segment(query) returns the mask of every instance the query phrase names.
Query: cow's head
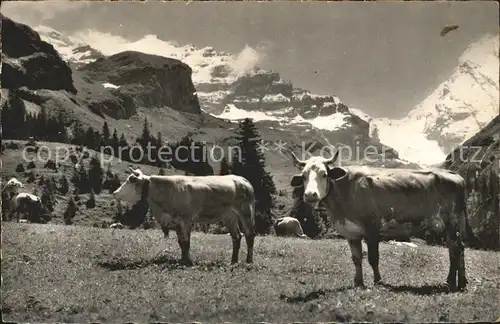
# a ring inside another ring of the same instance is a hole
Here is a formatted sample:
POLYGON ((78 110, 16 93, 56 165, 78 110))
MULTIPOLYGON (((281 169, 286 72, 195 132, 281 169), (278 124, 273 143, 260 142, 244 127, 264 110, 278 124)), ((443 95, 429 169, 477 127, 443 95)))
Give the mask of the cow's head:
POLYGON ((339 181, 347 176, 347 172, 344 168, 338 167, 329 168, 329 166, 337 160, 339 154, 338 150, 332 157, 328 158, 317 156, 312 157, 307 160, 300 160, 292 153, 295 164, 302 168, 302 172, 293 176, 290 184, 294 187, 304 186, 303 201, 318 209, 320 201, 327 196, 332 181, 339 181))
POLYGON ((25 185, 21 182, 15 178, 11 178, 4 187, 3 192, 7 194, 7 195, 18 194, 21 189, 25 188, 25 185))
POLYGON ((148 185, 150 177, 143 174, 140 169, 135 169, 129 168, 131 174, 127 178, 125 182, 117 189, 113 192, 113 196, 129 203, 134 204, 138 202, 142 199, 143 191, 146 185, 148 185))

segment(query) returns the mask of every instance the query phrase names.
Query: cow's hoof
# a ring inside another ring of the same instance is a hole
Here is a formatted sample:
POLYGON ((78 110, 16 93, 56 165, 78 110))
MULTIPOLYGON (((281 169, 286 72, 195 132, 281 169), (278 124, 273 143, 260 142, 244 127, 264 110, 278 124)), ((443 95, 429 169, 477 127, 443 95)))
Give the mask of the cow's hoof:
POLYGON ((362 289, 366 289, 366 285, 365 287, 364 283, 355 283, 354 286, 356 288, 362 289))
POLYGON ((182 259, 178 262, 182 265, 189 267, 193 266, 193 264, 192 260, 188 259, 182 259))
POLYGON ((377 280, 374 280, 374 284, 375 286, 379 286, 383 284, 381 279, 377 280))

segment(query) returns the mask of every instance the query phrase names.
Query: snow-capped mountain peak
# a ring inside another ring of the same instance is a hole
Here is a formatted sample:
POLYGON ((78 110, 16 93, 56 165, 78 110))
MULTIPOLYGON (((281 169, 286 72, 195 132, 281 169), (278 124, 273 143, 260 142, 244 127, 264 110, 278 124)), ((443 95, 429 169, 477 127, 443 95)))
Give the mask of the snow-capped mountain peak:
POLYGON ((465 140, 473 135, 499 114, 499 35, 486 35, 468 46, 458 60, 457 65, 448 79, 443 82, 425 99, 411 110, 406 117, 398 120, 391 120, 384 118, 372 118, 359 111, 354 112, 367 120, 371 119, 371 124, 378 129, 380 140, 387 145, 395 148, 401 156, 413 161, 425 164, 432 164, 441 162, 450 151, 465 140))
POLYGON ((235 121, 248 116, 256 120, 277 122, 283 127, 292 125, 329 131, 342 131, 353 127, 368 137, 370 127, 381 142, 396 149, 401 157, 422 164, 434 164, 444 160, 446 153, 476 132, 499 112, 498 35, 488 35, 470 45, 457 62, 457 66, 450 76, 404 118, 397 120, 382 118, 373 118, 359 109, 348 108, 336 95, 316 95, 305 89, 294 88, 292 81, 282 79, 278 72, 265 70, 258 67, 264 55, 261 50, 246 46, 237 54, 218 51, 210 46, 199 48, 191 44, 183 45, 160 39, 154 35, 147 35, 133 42, 119 36, 88 30, 66 37, 52 28, 40 26, 35 28, 44 40, 52 44, 61 54, 64 59, 75 64, 87 64, 103 56, 131 50, 178 59, 191 67, 193 80, 201 106, 208 113, 219 118, 235 121))

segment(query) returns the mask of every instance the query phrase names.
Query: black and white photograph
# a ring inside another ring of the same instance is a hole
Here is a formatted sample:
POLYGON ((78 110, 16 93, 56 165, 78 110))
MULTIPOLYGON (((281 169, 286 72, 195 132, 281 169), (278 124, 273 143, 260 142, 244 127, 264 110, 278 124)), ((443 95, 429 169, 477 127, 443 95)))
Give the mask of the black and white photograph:
POLYGON ((500 322, 500 204, 499 3, 492 1, 63 1, 2 1, 1 6, 1 312, 4 323, 150 323, 192 323, 443 322, 447 323, 500 322))

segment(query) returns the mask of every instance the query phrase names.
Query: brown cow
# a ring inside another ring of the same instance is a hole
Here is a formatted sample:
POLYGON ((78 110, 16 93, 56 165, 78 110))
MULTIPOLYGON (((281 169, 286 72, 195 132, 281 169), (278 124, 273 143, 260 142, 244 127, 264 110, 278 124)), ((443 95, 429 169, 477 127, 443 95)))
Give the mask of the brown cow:
POLYGON ((142 200, 149 204, 153 217, 159 222, 167 238, 169 228, 175 224, 178 241, 182 254, 181 262, 187 265, 192 265, 189 251, 191 230, 194 222, 209 224, 224 221, 231 235, 233 242, 233 251, 231 263, 237 263, 241 239, 239 223, 242 225, 247 245, 247 263, 253 263, 253 251, 255 235, 255 196, 253 187, 245 178, 235 175, 213 176, 187 176, 183 175, 161 176, 146 176, 138 169, 131 169, 132 173, 127 179, 112 195, 133 204, 142 200))
POLYGON ((277 236, 288 236, 309 239, 308 235, 305 235, 299 221, 295 217, 283 217, 275 220, 274 225, 275 231, 277 236))
POLYGON ((303 201, 321 210, 320 204, 325 207, 338 232, 348 240, 356 271, 354 281, 356 286, 364 286, 362 271, 362 246, 361 239, 365 238, 368 248, 368 259, 374 273, 375 284, 382 282, 378 268, 380 231, 383 218, 392 215, 400 222, 422 223, 438 214, 445 227, 448 242, 450 265, 447 282, 451 290, 457 289, 457 272, 459 290, 465 289, 467 281, 465 272, 464 249, 462 239, 467 223, 465 199, 465 180, 457 174, 446 170, 417 170, 372 168, 364 166, 329 167, 338 158, 339 150, 335 155, 328 159, 316 156, 302 162, 292 153, 294 162, 302 168, 302 173, 292 176, 291 185, 295 187, 304 186, 303 201))

